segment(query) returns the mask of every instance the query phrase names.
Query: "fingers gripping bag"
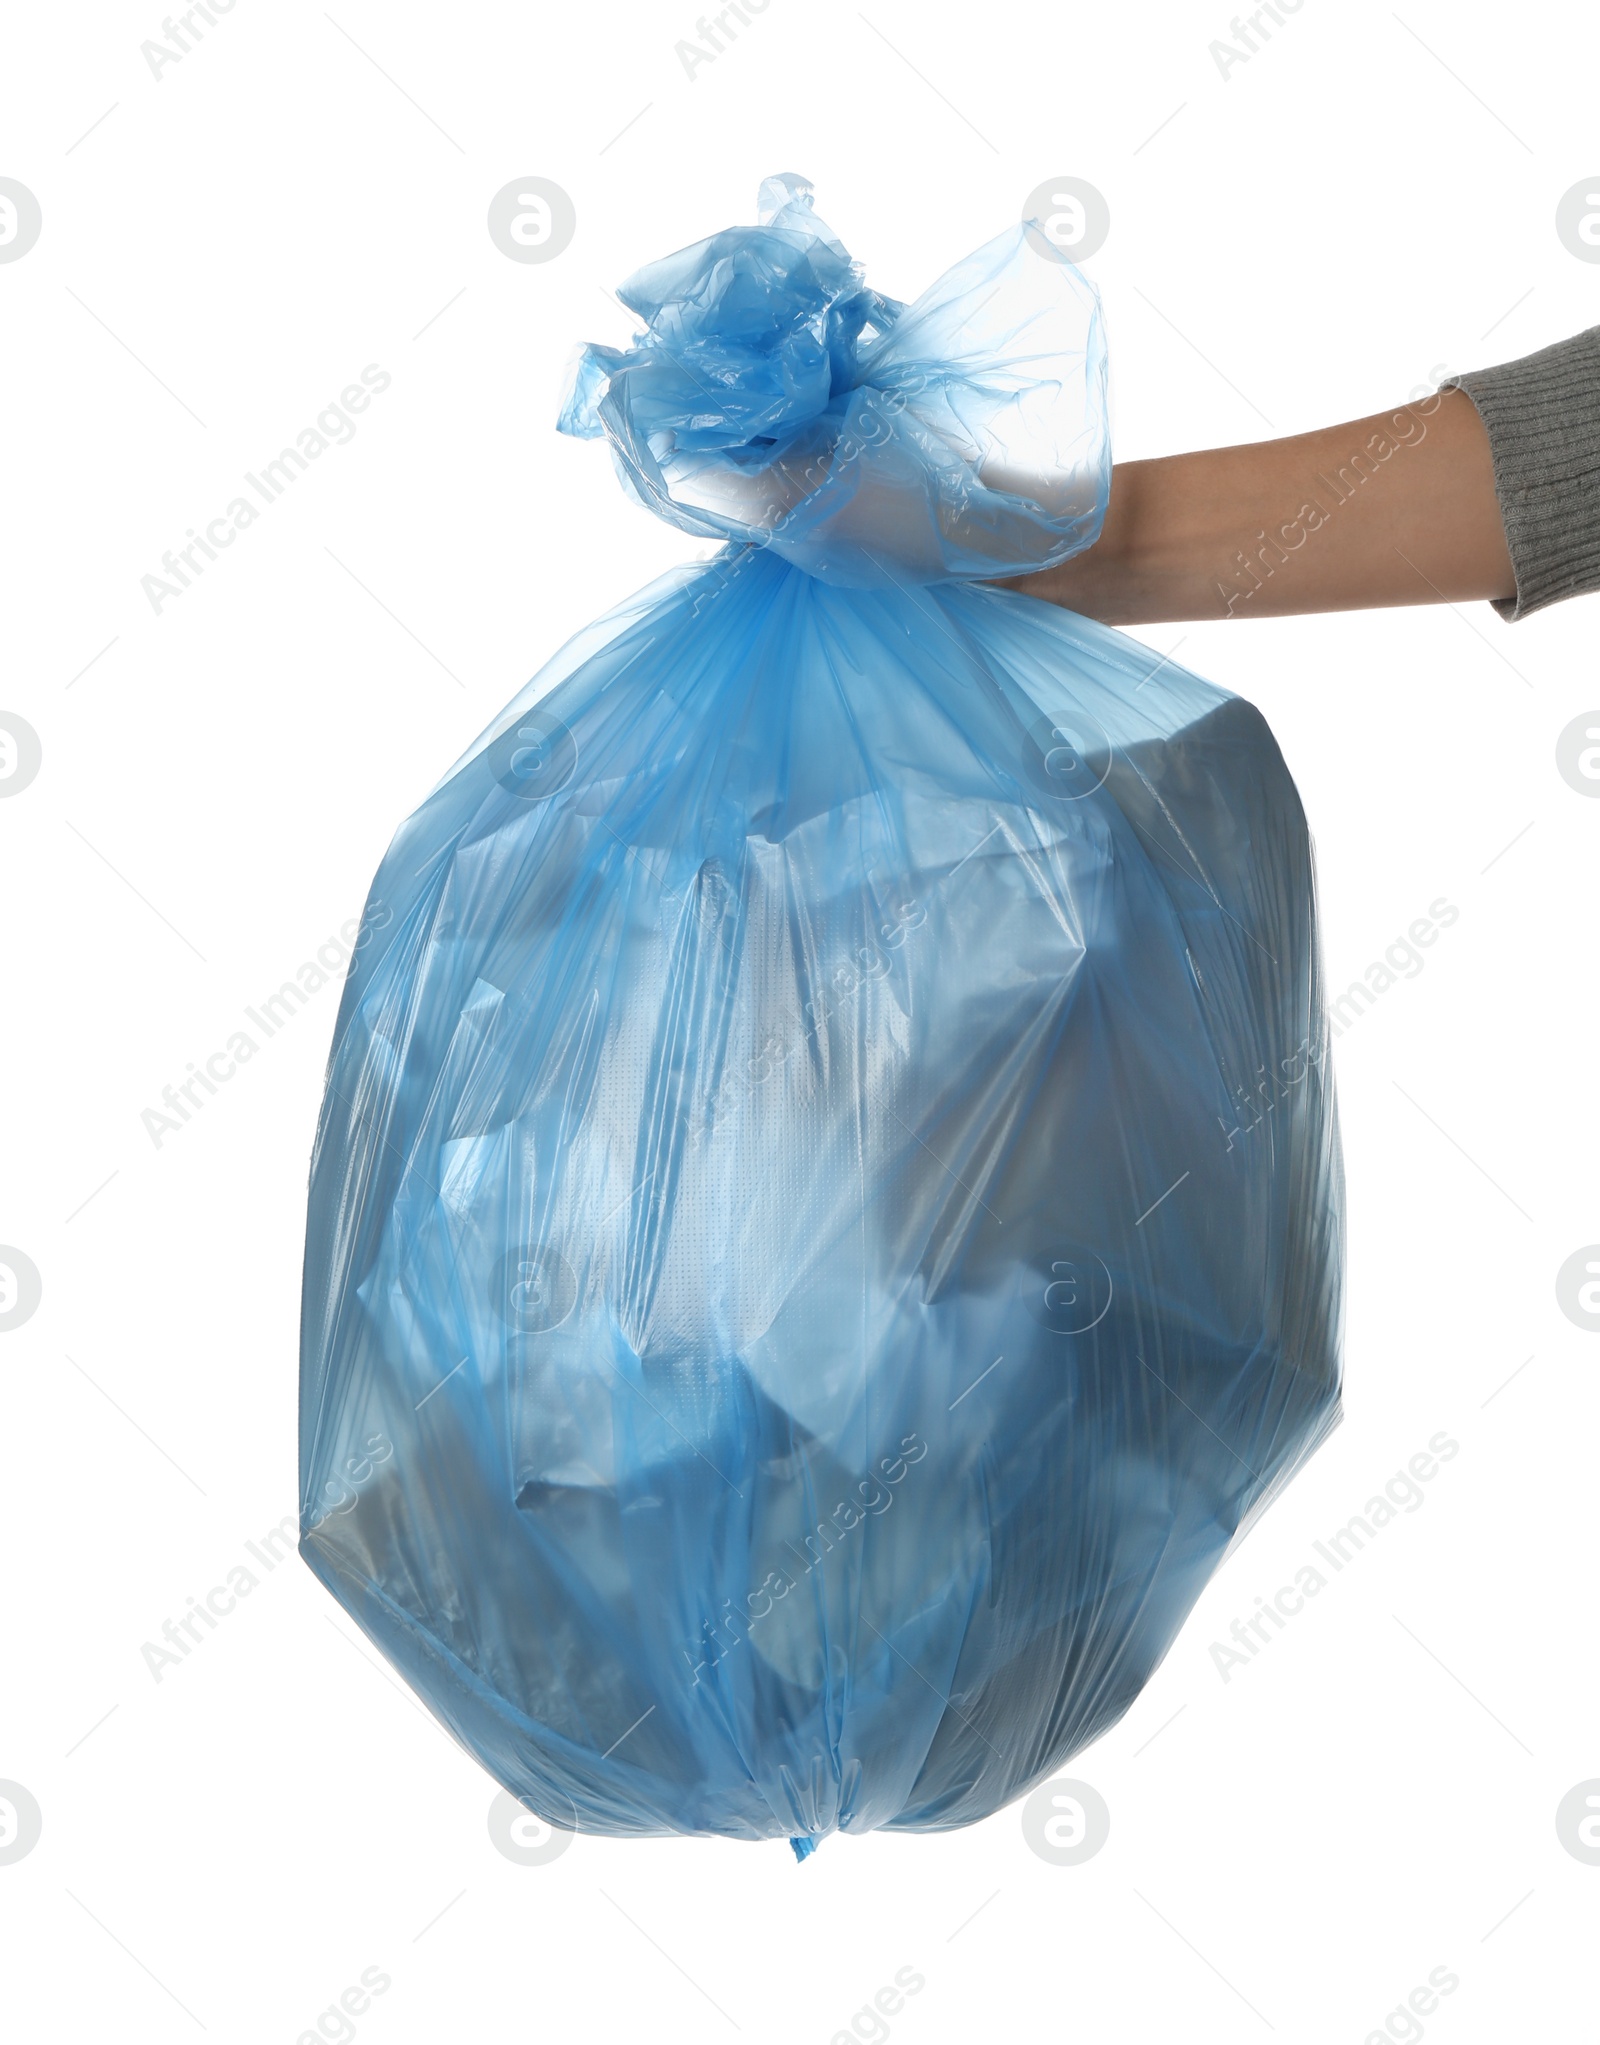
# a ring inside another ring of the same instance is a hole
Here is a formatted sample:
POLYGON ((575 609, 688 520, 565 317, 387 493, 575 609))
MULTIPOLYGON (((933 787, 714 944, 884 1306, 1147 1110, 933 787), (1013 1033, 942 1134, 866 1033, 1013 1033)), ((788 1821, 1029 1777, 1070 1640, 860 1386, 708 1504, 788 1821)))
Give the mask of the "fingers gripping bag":
POLYGON ((759 218, 642 268, 620 290, 638 336, 576 358, 560 429, 608 443, 627 492, 720 553, 672 572, 571 642, 401 827, 379 872, 343 996, 312 1169, 303 1315, 300 1479, 305 1560, 442 1722, 527 1809, 570 1831, 791 1839, 801 1856, 831 1831, 951 1829, 997 1811, 1114 1723, 1139 1693, 1223 1555, 1338 1419, 1342 1188, 1305 819, 1279 750, 1257 711, 1108 629, 1001 586, 1094 544, 1110 492, 1104 341, 1095 291, 1034 226, 1000 234, 906 305, 873 292, 796 177, 763 185, 759 218))

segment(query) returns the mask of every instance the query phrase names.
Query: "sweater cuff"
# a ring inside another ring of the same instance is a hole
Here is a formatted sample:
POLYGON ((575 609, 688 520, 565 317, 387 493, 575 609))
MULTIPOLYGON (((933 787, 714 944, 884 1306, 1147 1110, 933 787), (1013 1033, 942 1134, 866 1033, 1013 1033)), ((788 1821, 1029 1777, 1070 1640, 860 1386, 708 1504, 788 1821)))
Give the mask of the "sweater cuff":
POLYGON ((1516 597, 1492 601, 1494 609, 1511 622, 1560 599, 1600 589, 1600 326, 1518 360, 1446 379, 1440 389, 1465 389, 1481 416, 1490 441, 1496 492, 1516 582, 1516 597))

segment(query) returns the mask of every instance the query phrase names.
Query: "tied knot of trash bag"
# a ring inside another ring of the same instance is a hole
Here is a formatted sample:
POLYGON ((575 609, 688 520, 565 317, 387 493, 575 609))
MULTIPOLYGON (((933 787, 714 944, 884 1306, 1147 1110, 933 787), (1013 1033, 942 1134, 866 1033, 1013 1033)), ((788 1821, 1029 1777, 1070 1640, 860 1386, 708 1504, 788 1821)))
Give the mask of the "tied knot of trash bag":
POLYGON ((814 210, 810 183, 787 173, 762 183, 758 226, 730 228, 635 272, 616 296, 645 325, 626 350, 589 343, 574 355, 558 427, 571 436, 608 439, 623 484, 635 499, 693 536, 764 548, 824 581, 857 588, 1019 575, 1053 565, 1093 544, 1104 518, 1110 479, 1103 326, 1094 286, 1024 222, 965 258, 908 306, 867 287, 862 270, 814 210))

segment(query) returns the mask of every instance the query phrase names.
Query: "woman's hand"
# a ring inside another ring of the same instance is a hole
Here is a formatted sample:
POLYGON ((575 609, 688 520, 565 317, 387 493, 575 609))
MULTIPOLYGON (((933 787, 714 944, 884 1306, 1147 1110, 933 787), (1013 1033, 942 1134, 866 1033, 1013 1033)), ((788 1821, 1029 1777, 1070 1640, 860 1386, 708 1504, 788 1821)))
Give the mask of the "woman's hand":
POLYGON ((1103 534, 1092 548, 1059 566, 1004 583, 1113 626, 1512 597, 1516 586, 1496 497, 1489 441, 1474 403, 1454 388, 1381 415, 1285 439, 1115 465, 1103 534))

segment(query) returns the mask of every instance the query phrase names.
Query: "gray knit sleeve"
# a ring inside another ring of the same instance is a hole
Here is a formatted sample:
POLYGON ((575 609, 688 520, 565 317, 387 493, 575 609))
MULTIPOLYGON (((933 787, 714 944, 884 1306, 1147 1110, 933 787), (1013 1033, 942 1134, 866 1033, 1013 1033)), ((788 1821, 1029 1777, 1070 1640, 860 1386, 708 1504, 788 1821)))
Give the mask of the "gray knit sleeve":
POLYGON ((1496 492, 1516 582, 1516 597, 1494 601, 1494 609, 1510 622, 1563 598, 1600 590, 1600 326, 1515 361, 1446 379, 1440 387, 1465 389, 1483 419, 1491 446, 1496 492))

